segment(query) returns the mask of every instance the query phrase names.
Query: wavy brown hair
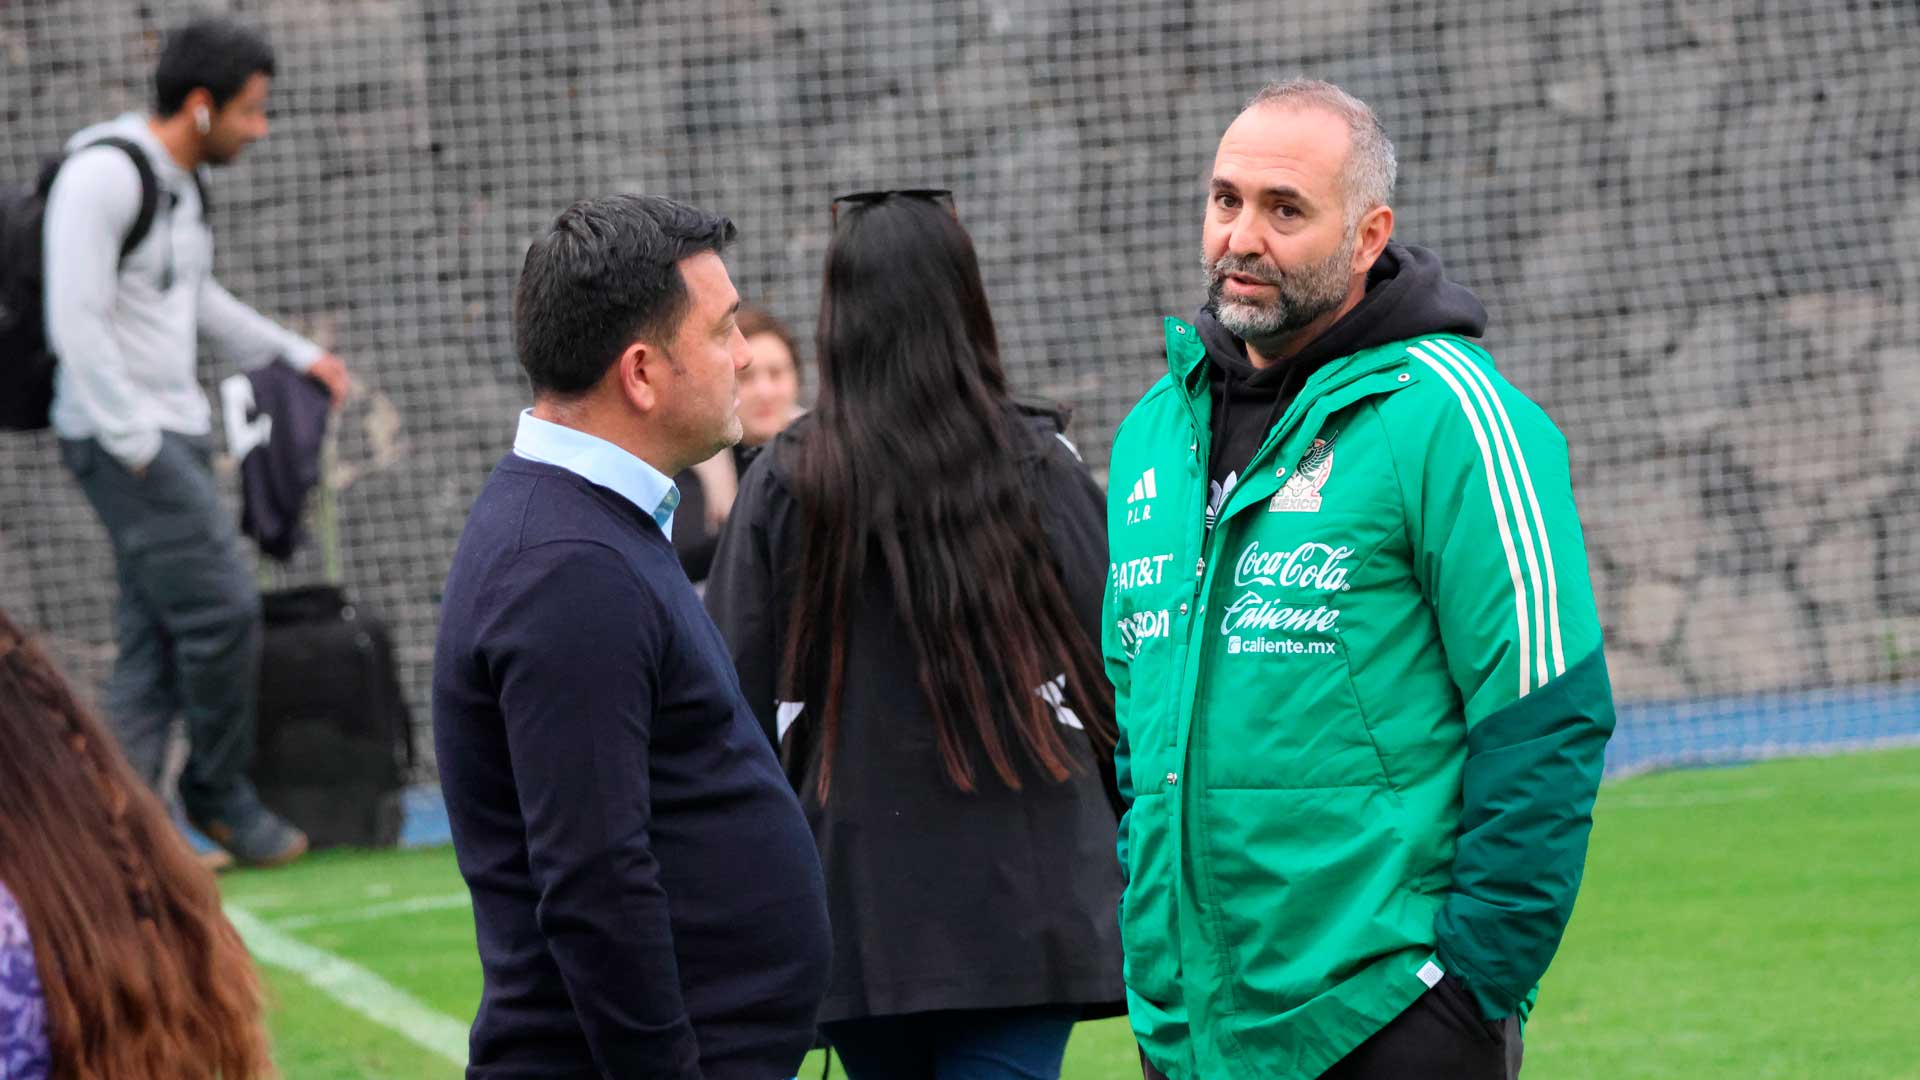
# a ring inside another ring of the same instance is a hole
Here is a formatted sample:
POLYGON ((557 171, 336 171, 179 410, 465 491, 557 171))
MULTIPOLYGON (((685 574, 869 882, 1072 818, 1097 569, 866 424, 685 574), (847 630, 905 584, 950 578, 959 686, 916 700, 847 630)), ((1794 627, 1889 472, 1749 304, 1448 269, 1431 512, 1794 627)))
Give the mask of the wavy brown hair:
POLYGON ((197 863, 156 797, 138 780, 107 731, 82 704, 44 650, 0 610, 0 879, 17 900, 28 924, 45 999, 55 1080, 253 1080, 274 1075, 262 1020, 262 993, 251 959, 222 910, 213 875, 197 863))

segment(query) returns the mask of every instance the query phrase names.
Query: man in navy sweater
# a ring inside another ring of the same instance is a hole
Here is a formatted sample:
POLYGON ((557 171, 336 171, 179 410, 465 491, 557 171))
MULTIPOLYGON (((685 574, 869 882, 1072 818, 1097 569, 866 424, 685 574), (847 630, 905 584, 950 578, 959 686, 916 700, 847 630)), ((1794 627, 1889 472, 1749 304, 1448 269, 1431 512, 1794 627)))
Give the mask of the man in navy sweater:
POLYGON ((739 687, 728 650, 684 575, 669 541, 678 494, 668 478, 739 440, 736 378, 751 356, 734 319, 740 301, 719 254, 735 232, 730 221, 662 198, 620 195, 573 205, 529 249, 515 296, 515 348, 536 400, 521 416, 513 450, 497 466, 473 506, 447 581, 435 664, 433 713, 438 761, 460 867, 472 894, 485 989, 471 1035, 469 1080, 602 1077, 623 1080, 763 1080, 793 1076, 813 1038, 815 1010, 827 987, 830 941, 820 863, 803 815, 739 687))

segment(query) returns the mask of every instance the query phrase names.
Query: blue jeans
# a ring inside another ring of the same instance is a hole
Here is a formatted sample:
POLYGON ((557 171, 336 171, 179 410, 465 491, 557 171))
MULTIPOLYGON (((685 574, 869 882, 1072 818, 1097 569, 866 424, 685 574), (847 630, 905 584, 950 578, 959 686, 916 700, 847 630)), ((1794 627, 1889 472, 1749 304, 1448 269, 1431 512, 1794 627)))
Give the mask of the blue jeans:
POLYGON ((821 1026, 839 1056, 850 1080, 1058 1080, 1066 1046, 1080 1011, 1075 1007, 1041 1006, 1009 1009, 939 1011, 836 1021, 821 1026))

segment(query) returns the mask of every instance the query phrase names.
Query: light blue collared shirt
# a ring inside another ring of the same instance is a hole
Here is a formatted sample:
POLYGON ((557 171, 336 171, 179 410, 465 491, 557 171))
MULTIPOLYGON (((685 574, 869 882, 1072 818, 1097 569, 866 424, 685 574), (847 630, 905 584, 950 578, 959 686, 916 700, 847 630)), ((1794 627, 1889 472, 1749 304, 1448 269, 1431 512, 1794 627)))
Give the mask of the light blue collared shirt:
POLYGON ((670 478, 636 456, 599 437, 539 419, 528 409, 521 412, 513 450, 521 457, 562 468, 600 486, 611 489, 653 517, 670 540, 674 512, 680 501, 680 493, 670 478))

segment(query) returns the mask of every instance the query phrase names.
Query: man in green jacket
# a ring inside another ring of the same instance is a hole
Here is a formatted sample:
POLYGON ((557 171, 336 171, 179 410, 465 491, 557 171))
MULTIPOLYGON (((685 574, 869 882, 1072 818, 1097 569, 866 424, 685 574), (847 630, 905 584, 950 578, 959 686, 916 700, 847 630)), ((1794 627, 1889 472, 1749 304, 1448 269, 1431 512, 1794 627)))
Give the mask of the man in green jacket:
POLYGON ((1562 935, 1577 892, 1613 708, 1564 442, 1544 412, 1510 386, 1478 343, 1487 314, 1426 250, 1392 243, 1393 148, 1368 107, 1328 83, 1292 81, 1263 89, 1220 140, 1202 235, 1209 299, 1193 322, 1166 321, 1168 371, 1121 425, 1112 454, 1104 653, 1117 693, 1120 783, 1129 803, 1119 847, 1128 878, 1121 914, 1131 1021, 1153 1075, 1182 1080, 1511 1077, 1519 1069, 1520 1025, 1562 935))

